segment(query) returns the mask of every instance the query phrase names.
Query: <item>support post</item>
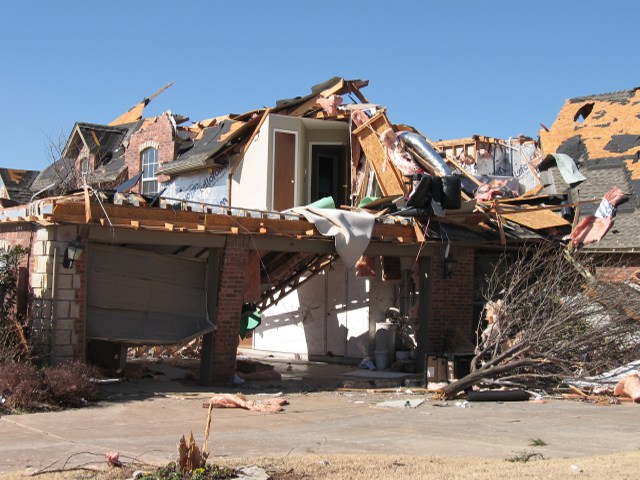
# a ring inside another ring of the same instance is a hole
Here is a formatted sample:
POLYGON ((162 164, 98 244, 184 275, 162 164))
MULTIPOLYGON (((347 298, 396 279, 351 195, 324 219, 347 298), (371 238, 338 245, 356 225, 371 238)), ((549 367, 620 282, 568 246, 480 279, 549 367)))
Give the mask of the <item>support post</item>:
MULTIPOLYGON (((218 292, 220 273, 221 250, 216 248, 211 248, 209 251, 206 282, 207 282, 207 310, 210 321, 217 327, 217 316, 218 292)), ((214 369, 214 356, 215 330, 214 330, 203 335, 200 362, 200 382, 205 386, 211 386, 213 383, 214 369)))
POLYGON ((429 307, 431 300, 431 287, 432 265, 431 258, 427 257, 420 257, 418 262, 419 274, 419 301, 418 314, 419 322, 416 357, 417 361, 416 364, 417 372, 421 372, 426 370, 426 356, 429 349, 430 333, 430 328, 429 307))

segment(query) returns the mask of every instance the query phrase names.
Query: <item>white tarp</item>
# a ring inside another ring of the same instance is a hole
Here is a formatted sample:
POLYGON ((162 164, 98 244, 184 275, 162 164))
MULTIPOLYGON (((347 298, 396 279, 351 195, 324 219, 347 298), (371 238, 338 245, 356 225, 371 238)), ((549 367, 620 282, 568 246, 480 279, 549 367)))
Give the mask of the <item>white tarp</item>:
POLYGON ((336 250, 348 268, 353 268, 358 260, 364 253, 370 241, 375 218, 372 214, 362 211, 355 212, 336 209, 322 209, 305 206, 303 207, 296 207, 286 211, 304 216, 306 220, 314 224, 316 228, 323 236, 334 236, 336 250))

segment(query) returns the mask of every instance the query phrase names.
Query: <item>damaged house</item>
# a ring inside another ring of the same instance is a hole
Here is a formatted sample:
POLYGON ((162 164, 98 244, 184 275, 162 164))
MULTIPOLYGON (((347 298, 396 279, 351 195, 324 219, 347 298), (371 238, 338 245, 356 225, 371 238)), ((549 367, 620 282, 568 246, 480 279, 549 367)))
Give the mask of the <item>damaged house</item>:
POLYGON ((391 123, 385 108, 369 101, 362 92, 369 82, 336 77, 312 87, 307 95, 279 101, 272 107, 195 121, 170 112, 144 119, 144 108, 163 88, 107 125, 76 123, 58 160, 41 172, 29 187, 33 197, 20 205, 0 210, 1 248, 19 244, 32 247, 24 269, 32 296, 29 315, 32 348, 52 364, 74 358, 103 363, 116 357, 122 367, 127 346, 177 344, 202 336, 201 379, 204 384, 232 382, 240 332, 245 333, 247 318, 258 311, 261 318, 249 341, 253 349, 295 354, 308 358, 339 357, 355 361, 372 355, 389 364, 396 348, 407 351, 414 369, 421 370, 425 354, 440 354, 459 360, 460 369, 473 351, 477 324, 483 307, 483 279, 503 250, 547 238, 558 239, 570 233, 573 224, 562 214, 573 200, 545 183, 543 171, 555 179, 561 161, 544 157, 537 144, 527 137, 502 141, 482 136, 435 145, 413 127, 391 123), (389 320, 403 334, 397 341, 388 339, 389 320))
POLYGON ((586 227, 573 242, 582 246, 584 251, 592 253, 602 259, 602 263, 609 265, 603 271, 619 280, 640 279, 640 87, 629 90, 572 98, 567 100, 550 128, 545 127, 539 132, 541 144, 545 151, 568 155, 575 160, 586 180, 578 186, 569 190, 571 201, 576 203, 587 202, 576 207, 576 219, 586 227), (615 187, 619 189, 620 204, 613 205, 613 215, 605 215, 608 208, 602 208, 593 199, 600 199, 615 187))
POLYGON ((0 205, 5 206, 9 206, 28 203, 33 195, 31 187, 39 172, 37 171, 0 168, 0 205))

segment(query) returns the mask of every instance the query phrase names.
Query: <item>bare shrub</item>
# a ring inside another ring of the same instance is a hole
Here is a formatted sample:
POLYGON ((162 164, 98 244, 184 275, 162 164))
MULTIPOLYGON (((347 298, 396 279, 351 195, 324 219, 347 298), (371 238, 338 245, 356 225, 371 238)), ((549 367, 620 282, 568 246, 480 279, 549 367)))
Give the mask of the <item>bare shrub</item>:
POLYGON ((49 367, 44 370, 44 386, 46 390, 47 397, 50 402, 61 407, 79 407, 85 405, 87 402, 96 400, 99 393, 99 388, 93 379, 97 378, 101 375, 96 367, 77 361, 71 361, 59 365, 55 367, 49 367))
POLYGON ((11 411, 15 410, 28 412, 36 410, 41 407, 46 397, 46 392, 42 378, 34 367, 26 364, 18 363, 7 363, 0 364, 0 398, 0 410, 11 411))
POLYGON ((31 365, 17 362, 0 364, 0 410, 11 412, 32 412, 32 411, 85 406, 88 402, 97 400, 99 393, 99 388, 93 379, 99 376, 97 368, 78 361, 74 361, 61 364, 55 367, 47 367, 41 370, 31 365))

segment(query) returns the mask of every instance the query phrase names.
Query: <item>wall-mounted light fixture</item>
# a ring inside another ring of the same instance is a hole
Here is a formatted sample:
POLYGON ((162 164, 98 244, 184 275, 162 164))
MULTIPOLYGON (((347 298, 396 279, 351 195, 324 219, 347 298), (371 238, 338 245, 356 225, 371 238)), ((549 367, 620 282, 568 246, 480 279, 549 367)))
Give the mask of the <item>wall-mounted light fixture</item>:
POLYGON ((63 263, 63 268, 72 268, 75 261, 79 259, 84 249, 84 248, 78 237, 76 239, 70 242, 65 252, 63 263))
POLYGON ((449 257, 444 258, 443 265, 443 277, 446 278, 450 278, 453 274, 455 267, 455 265, 457 262, 453 256, 449 256, 449 257))

